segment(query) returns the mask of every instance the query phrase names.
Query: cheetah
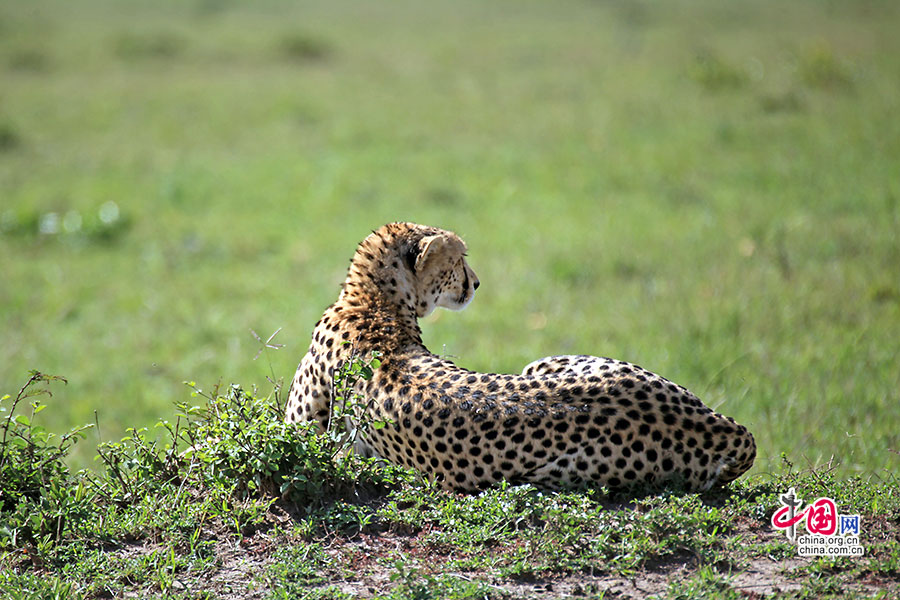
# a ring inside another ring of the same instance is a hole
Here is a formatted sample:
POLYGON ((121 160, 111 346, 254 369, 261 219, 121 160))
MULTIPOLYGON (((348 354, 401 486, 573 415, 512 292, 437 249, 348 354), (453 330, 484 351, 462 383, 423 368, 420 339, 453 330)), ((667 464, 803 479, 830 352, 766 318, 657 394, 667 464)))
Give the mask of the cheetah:
POLYGON ((467 306, 481 283, 466 261, 467 245, 453 232, 411 223, 388 223, 361 241, 352 259, 338 299, 316 324, 310 345, 293 378, 285 415, 287 422, 315 421, 321 430, 327 428, 334 396, 333 377, 350 352, 380 354, 381 363, 369 380, 358 382, 358 391, 369 400, 374 418, 388 422, 387 427, 365 431, 354 450, 416 469, 450 491, 475 492, 502 480, 515 484, 530 483, 545 490, 602 485, 612 490, 673 485, 700 491, 732 481, 751 468, 757 451, 752 433, 732 419, 714 412, 686 389, 631 363, 591 356, 555 356, 532 362, 521 375, 472 372, 430 352, 423 344, 418 320, 440 307, 458 311, 467 306))

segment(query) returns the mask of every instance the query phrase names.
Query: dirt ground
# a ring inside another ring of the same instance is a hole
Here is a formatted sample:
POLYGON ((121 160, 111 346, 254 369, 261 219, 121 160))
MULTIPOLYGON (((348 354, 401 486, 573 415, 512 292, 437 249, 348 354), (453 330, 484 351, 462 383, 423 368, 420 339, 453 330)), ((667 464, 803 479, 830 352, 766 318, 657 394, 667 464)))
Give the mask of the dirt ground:
MULTIPOLYGON (((500 598, 540 599, 596 597, 637 600, 664 596, 671 582, 687 581, 695 577, 702 566, 698 558, 687 553, 675 556, 657 564, 649 564, 629 577, 601 571, 595 573, 583 572, 546 576, 531 580, 497 577, 488 572, 443 571, 440 565, 448 563, 453 553, 424 542, 423 532, 409 534, 386 532, 373 534, 363 533, 350 538, 334 537, 325 545, 325 550, 342 568, 343 573, 323 573, 325 581, 305 588, 310 591, 332 587, 357 598, 371 598, 388 593, 396 583, 390 578, 395 571, 390 562, 403 555, 422 573, 447 575, 461 580, 482 582, 500 598)), ((207 592, 225 600, 261 599, 269 594, 265 574, 276 549, 291 540, 262 531, 239 541, 217 541, 215 549, 218 568, 195 578, 187 577, 177 580, 173 590, 191 593, 207 592)), ((767 556, 738 558, 739 569, 725 565, 713 565, 731 589, 748 598, 775 598, 795 595, 810 596, 810 580, 823 576, 805 569, 815 559, 798 557, 783 559, 767 556)), ((900 598, 900 576, 896 574, 858 572, 830 572, 825 575, 838 578, 841 593, 850 596, 868 597, 883 593, 886 598, 900 598)), ((784 534, 746 521, 729 535, 740 536, 742 546, 748 547, 781 541, 784 534)), ((873 530, 875 536, 900 536, 897 525, 882 520, 873 530)), ((140 547, 127 550, 141 552, 140 547)))

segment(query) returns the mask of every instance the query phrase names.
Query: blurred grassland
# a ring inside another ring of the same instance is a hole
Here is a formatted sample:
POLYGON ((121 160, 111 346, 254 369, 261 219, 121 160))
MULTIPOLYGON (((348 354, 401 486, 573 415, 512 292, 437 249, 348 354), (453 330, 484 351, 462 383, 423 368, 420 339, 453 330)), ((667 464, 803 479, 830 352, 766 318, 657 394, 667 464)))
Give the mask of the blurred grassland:
MULTIPOLYGON (((426 344, 472 370, 515 371, 534 358, 557 353, 590 353, 630 360, 689 387, 712 406, 749 426, 761 446, 756 473, 779 470, 781 453, 800 466, 835 461, 842 476, 900 470, 900 36, 900 7, 892 2, 512 2, 196 2, 11 0, 0 4, 0 393, 14 392, 32 367, 70 379, 43 415, 54 430, 99 419, 102 438, 119 438, 127 426, 150 426, 188 396, 183 380, 266 385, 271 373, 289 380, 321 312, 335 297, 356 242, 385 221, 411 220, 456 230, 469 242, 471 264, 483 282, 474 303, 459 315, 440 311, 423 324, 426 344), (253 361, 260 346, 249 329, 265 338, 277 329, 284 348, 253 361)), ((92 457, 93 437, 77 457, 85 464, 92 457)))

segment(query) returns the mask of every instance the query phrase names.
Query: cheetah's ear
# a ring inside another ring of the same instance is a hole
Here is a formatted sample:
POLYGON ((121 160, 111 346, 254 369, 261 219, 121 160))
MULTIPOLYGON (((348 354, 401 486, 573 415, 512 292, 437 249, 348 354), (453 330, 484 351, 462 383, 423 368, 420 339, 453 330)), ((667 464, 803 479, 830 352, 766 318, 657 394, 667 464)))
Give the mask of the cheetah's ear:
POLYGON ((414 273, 416 272, 416 264, 419 253, 419 246, 418 241, 405 240, 402 244, 400 250, 401 257, 408 268, 414 273))
POLYGON ((419 245, 420 250, 416 258, 414 271, 418 272, 431 258, 438 255, 446 247, 448 240, 444 235, 439 234, 437 235, 429 236, 422 239, 419 245))

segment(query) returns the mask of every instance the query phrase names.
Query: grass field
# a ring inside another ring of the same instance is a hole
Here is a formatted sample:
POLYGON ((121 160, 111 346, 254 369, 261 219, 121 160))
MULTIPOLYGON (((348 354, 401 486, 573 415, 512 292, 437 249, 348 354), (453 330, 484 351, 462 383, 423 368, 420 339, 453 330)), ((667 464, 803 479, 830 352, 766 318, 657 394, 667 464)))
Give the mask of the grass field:
POLYGON ((97 471, 69 472, 23 410, 18 421, 0 418, 0 597, 19 600, 140 597, 181 599, 372 598, 394 599, 635 598, 900 598, 900 228, 900 4, 886 0, 774 2, 437 1, 384 3, 205 0, 8 0, 0 3, 0 397, 7 410, 32 368, 67 377, 34 421, 56 432, 99 420, 68 461, 97 471), (322 310, 335 299, 353 248, 370 230, 392 220, 410 220, 456 230, 469 244, 469 261, 483 282, 472 305, 462 313, 439 311, 422 324, 428 347, 478 371, 518 371, 535 357, 587 352, 632 361, 678 382, 754 431, 760 454, 752 472, 725 490, 623 497, 600 490, 545 495, 527 487, 493 489, 477 496, 449 495, 378 466, 323 460, 318 440, 281 424, 270 403, 231 392, 231 381, 268 397, 274 379, 290 379, 322 310), (863 558, 803 558, 768 521, 789 486, 805 499, 832 496, 843 513, 860 514, 863 558), (179 413, 179 448, 201 441, 188 455, 151 445, 179 413), (230 393, 229 400, 194 398, 184 381, 230 393), (150 427, 149 433, 118 444, 128 427, 150 427), (205 413, 173 407, 175 402, 208 402, 205 413), (277 352, 259 343, 280 328, 277 352))
MULTIPOLYGON (((636 362, 684 385, 755 432, 761 452, 753 474, 780 470, 782 452, 797 466, 835 462, 838 474, 879 478, 900 468, 900 181, 896 175, 900 152, 900 10, 893 2, 494 2, 292 3, 269 0, 248 5, 221 0, 147 2, 14 0, 0 4, 0 388, 13 393, 31 367, 69 378, 45 414, 51 430, 99 420, 101 438, 117 440, 128 426, 149 426, 187 396, 184 380, 266 386, 266 376, 289 378, 305 350, 312 325, 336 295, 354 245, 387 220, 412 220, 455 230, 469 242, 471 263, 483 283, 471 308, 460 314, 440 312, 423 324, 426 344, 472 370, 516 371, 533 358, 556 353, 593 353, 636 362), (278 328, 284 348, 253 361, 260 347, 250 330, 265 338, 278 328)), ((76 464, 89 464, 96 437, 76 453, 76 464)))
MULTIPOLYGON (((180 405, 178 420, 164 423, 159 446, 142 433, 98 447, 105 469, 70 472, 61 457, 72 440, 58 445, 24 416, 0 422, 0 597, 11 600, 71 600, 140 597, 179 600, 371 599, 384 600, 547 600, 559 598, 625 599, 900 599, 900 487, 895 476, 884 483, 861 477, 838 480, 830 469, 798 470, 788 464, 778 475, 744 479, 700 495, 674 489, 617 493, 602 488, 541 492, 530 486, 498 485, 479 494, 456 494, 438 490, 416 474, 347 452, 341 435, 323 435, 280 420, 281 408, 271 400, 229 386, 213 394, 198 392, 190 404, 180 405), (834 515, 856 515, 855 537, 840 537, 845 555, 803 556, 805 530, 815 533, 811 517, 798 526, 795 542, 769 523, 789 488, 806 510, 817 496, 834 501, 834 515)), ((53 379, 35 373, 10 403, 35 402, 53 379)))

